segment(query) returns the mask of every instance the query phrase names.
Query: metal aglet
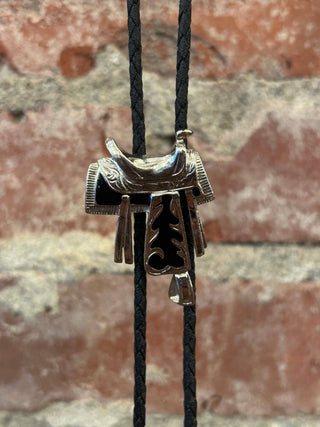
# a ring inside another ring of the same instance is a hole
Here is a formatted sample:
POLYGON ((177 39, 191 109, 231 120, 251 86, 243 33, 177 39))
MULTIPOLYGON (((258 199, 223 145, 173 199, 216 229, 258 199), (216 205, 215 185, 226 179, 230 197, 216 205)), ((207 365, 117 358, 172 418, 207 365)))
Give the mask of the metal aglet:
POLYGON ((175 303, 184 306, 189 306, 195 304, 195 295, 193 285, 188 272, 185 273, 173 275, 169 289, 168 295, 171 300, 175 303))

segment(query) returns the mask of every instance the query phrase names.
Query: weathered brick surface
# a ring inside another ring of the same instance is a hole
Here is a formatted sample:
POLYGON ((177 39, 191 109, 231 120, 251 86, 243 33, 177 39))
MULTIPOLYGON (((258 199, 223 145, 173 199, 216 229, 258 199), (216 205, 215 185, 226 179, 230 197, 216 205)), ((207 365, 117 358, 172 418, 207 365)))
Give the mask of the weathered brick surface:
POLYGON ((125 134, 126 122, 130 131, 130 112, 125 109, 88 108, 83 110, 63 109, 55 112, 48 110, 39 113, 29 112, 25 120, 18 122, 7 113, 1 113, 0 120, 1 133, 2 193, 1 215, 2 219, 1 235, 5 236, 28 231, 49 231, 62 232, 69 229, 82 228, 105 232, 114 230, 115 224, 114 218, 98 216, 94 217, 85 215, 84 206, 85 177, 89 163, 104 156, 106 152, 104 145, 105 137, 108 128, 116 127, 114 132, 119 134, 117 122, 120 115, 124 121, 122 130, 125 134))
MULTIPOLYGON (((53 403, 42 410, 30 413, 21 411, 17 412, 0 411, 0 423, 5 427, 91 427, 127 427, 132 424, 132 406, 131 402, 123 399, 111 403, 107 403, 92 399, 85 399, 78 401, 53 403)), ((319 421, 317 417, 302 415, 295 417, 277 416, 279 417, 245 417, 241 416, 225 417, 206 412, 198 416, 198 427, 231 427, 235 426, 240 427, 318 427, 319 421)), ((183 424, 183 415, 161 414, 155 414, 147 413, 146 420, 146 426, 167 427, 181 427, 183 424)))
MULTIPOLYGON (((132 266, 113 264, 113 239, 101 237, 97 234, 71 232, 59 237, 55 235, 34 235, 0 240, 0 345, 0 397, 1 407, 8 410, 41 408, 53 401, 91 397, 106 401, 117 399, 131 399, 133 383, 132 373, 133 355, 133 294, 132 273, 132 266)), ((317 326, 320 272, 318 268, 319 250, 312 246, 307 247, 268 245, 254 249, 251 245, 210 245, 207 250, 207 257, 199 260, 197 349, 198 371, 198 395, 200 412, 214 410, 221 414, 295 414, 300 411, 317 413, 316 400, 319 392, 316 369, 317 364, 318 332, 317 326), (308 382, 308 396, 303 393, 308 382)), ((148 280, 148 407, 151 412, 182 413, 181 357, 182 309, 169 301, 167 296, 169 277, 148 280)))
MULTIPOLYGON (((210 280, 198 280, 198 324, 197 353, 198 395, 200 410, 207 409, 225 415, 240 413, 248 415, 314 413, 319 415, 317 403, 320 391, 318 382, 319 366, 319 322, 320 296, 319 285, 311 283, 266 285, 260 282, 233 282, 218 286, 210 280)), ((130 276, 102 276, 92 275, 78 283, 59 285, 58 312, 52 313, 49 308, 30 321, 1 307, 1 314, 0 399, 2 409, 37 409, 52 401, 99 396, 104 399, 130 398, 132 391, 133 339, 132 328, 133 314, 132 299, 133 291, 130 276)), ((167 299, 168 277, 149 281, 148 342, 148 363, 151 368, 148 384, 148 407, 151 412, 182 413, 181 350, 182 310, 167 299)))
MULTIPOLYGON (((9 0, 0 2, 0 260, 0 410, 0 424, 6 427, 49 427, 128 426, 131 420, 133 353, 133 300, 132 267, 112 263, 115 218, 84 215, 84 180, 89 163, 105 155, 104 137, 113 136, 125 150, 131 151, 131 133, 127 51, 126 1, 9 0), (37 409, 33 414, 14 411, 37 409)), ((319 29, 320 5, 316 0, 253 1, 199 0, 193 4, 192 42, 188 125, 196 132, 189 144, 201 152, 216 194, 215 202, 201 209, 206 232, 209 242, 206 258, 199 260, 197 346, 199 426, 316 426, 318 419, 298 416, 301 412, 319 415, 319 254, 320 128, 319 29), (259 415, 287 415, 270 419, 254 418, 259 415), (250 418, 231 417, 240 413, 250 418), (283 243, 259 245, 265 241, 283 243), (232 416, 225 419, 213 413, 232 416), (304 245, 287 245, 295 241, 304 245)), ((167 153, 173 140, 174 118, 174 85, 178 2, 141 1, 146 128, 148 153, 167 153)), ((169 277, 148 281, 148 317, 147 402, 150 412, 182 414, 182 310, 167 299, 169 277)), ((176 426, 182 423, 180 415, 148 418, 150 425, 176 426)))
POLYGON ((82 46, 80 47, 75 47, 67 48, 62 51, 60 55, 59 63, 59 67, 63 75, 67 77, 78 77, 87 74, 90 70, 94 68, 95 63, 94 59, 93 50, 90 46, 82 46))
MULTIPOLYGON (((320 142, 319 135, 310 122, 306 121, 302 123, 280 122, 270 115, 260 128, 252 134, 248 141, 231 161, 220 162, 216 161, 208 165, 208 172, 216 189, 216 200, 212 209, 213 220, 206 223, 205 228, 209 240, 234 241, 320 241, 319 191, 320 187, 320 142), (300 132, 295 132, 298 127, 300 132)), ((207 209, 206 217, 210 216, 207 209)))
MULTIPOLYGON (((0 120, 2 178, 1 215, 4 220, 0 229, 2 236, 8 236, 25 231, 45 231, 61 232, 72 229, 98 231, 106 233, 115 229, 115 219, 111 217, 91 216, 84 215, 84 181, 89 163, 106 155, 104 141, 107 135, 115 135, 125 149, 130 150, 130 111, 124 108, 104 108, 100 106, 93 106, 82 110, 64 109, 56 111, 49 109, 39 113, 28 112, 26 118, 21 120, 6 113, 1 113, 0 120)), ((233 159, 215 161, 211 148, 202 151, 208 172, 216 193, 216 201, 202 209, 208 241, 320 241, 319 212, 320 152, 319 127, 312 119, 293 123, 291 119, 281 121, 271 115, 266 120, 250 137, 233 159)))
MULTIPOLYGON (((195 76, 210 78, 214 77, 231 76, 244 72, 253 72, 269 78, 278 78, 284 76, 312 76, 319 75, 320 67, 318 47, 320 39, 319 21, 320 9, 317 0, 302 2, 298 0, 285 0, 280 5, 278 1, 265 2, 261 0, 247 2, 219 0, 200 0, 193 5, 193 27, 192 64, 191 73, 195 76)), ((124 0, 108 2, 90 1, 65 1, 47 0, 42 2, 34 1, 10 0, 1 5, 1 20, 0 25, 3 57, 14 67, 22 73, 48 73, 59 67, 64 74, 67 69, 61 60, 62 55, 67 62, 72 63, 72 72, 67 74, 72 77, 88 72, 95 54, 104 44, 113 43, 124 49, 127 43, 126 26, 126 5, 124 0), (89 49, 91 57, 75 54, 78 50, 89 49)), ((145 66, 163 74, 174 74, 175 66, 176 31, 178 2, 158 2, 153 0, 141 2, 143 25, 143 37, 145 66)))

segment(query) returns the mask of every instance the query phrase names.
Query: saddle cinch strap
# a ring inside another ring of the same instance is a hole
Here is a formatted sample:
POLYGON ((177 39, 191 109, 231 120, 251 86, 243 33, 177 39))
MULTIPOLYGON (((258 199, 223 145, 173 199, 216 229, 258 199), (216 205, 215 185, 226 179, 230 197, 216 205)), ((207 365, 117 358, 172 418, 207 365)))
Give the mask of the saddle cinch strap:
POLYGON ((173 278, 169 289, 169 296, 172 301, 182 305, 193 305, 195 300, 193 288, 188 272, 190 268, 190 257, 185 227, 180 200, 181 191, 185 192, 196 256, 202 256, 206 246, 206 242, 198 212, 197 205, 213 200, 214 196, 200 157, 198 153, 185 147, 184 139, 193 132, 187 130, 177 132, 175 145, 171 153, 162 157, 147 157, 137 158, 122 151, 112 139, 107 139, 106 145, 111 157, 101 159, 89 166, 86 185, 86 212, 97 214, 118 214, 118 221, 115 242, 115 262, 123 262, 133 263, 132 248, 132 234, 131 213, 138 212, 147 212, 144 263, 146 272, 152 275, 173 274, 173 278))

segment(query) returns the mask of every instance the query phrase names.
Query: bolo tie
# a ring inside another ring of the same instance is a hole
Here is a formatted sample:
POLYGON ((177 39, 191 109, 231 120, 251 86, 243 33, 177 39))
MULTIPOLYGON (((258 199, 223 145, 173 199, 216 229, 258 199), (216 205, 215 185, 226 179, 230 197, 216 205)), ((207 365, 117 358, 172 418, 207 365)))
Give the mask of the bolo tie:
POLYGON ((147 295, 147 273, 155 276, 164 275, 172 276, 168 293, 170 300, 183 307, 184 324, 183 341, 184 427, 193 427, 197 425, 196 372, 195 355, 196 297, 195 268, 194 255, 203 256, 206 246, 206 242, 197 206, 214 200, 213 192, 201 159, 199 153, 187 147, 187 139, 193 132, 187 128, 188 90, 191 30, 191 0, 180 0, 177 48, 176 91, 175 110, 175 143, 170 153, 160 157, 150 157, 146 155, 145 131, 142 78, 140 4, 140 0, 127 0, 129 47, 130 96, 131 100, 133 139, 133 147, 132 154, 123 151, 112 138, 107 138, 106 145, 109 156, 98 160, 89 165, 86 182, 85 210, 90 214, 118 215, 114 252, 114 262, 134 264, 134 376, 135 380, 133 426, 138 427, 145 427, 146 375, 146 317, 147 295), (134 236, 132 245, 132 214, 134 218, 134 236))

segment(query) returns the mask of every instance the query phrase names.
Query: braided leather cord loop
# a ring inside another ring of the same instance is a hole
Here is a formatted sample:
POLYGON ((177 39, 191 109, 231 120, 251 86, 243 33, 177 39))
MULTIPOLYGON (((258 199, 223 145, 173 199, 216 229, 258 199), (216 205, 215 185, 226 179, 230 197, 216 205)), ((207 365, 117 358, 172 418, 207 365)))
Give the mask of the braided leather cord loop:
MULTIPOLYGON (((144 268, 143 260, 145 229, 145 214, 135 214, 134 239, 135 265, 135 377, 134 404, 134 427, 145 427, 146 375, 145 359, 146 355, 146 274, 144 268)), ((145 140, 145 128, 143 106, 142 70, 141 59, 140 0, 127 0, 128 18, 129 46, 130 74, 130 92, 132 115, 133 137, 133 154, 140 156, 146 153, 145 140)), ((176 131, 187 128, 188 90, 188 78, 190 51, 191 27, 191 0, 180 0, 179 9, 179 28, 177 48, 177 62, 176 95, 175 109, 176 113, 175 127, 176 131)), ((195 306, 186 306, 184 310, 184 335, 183 339, 184 355, 183 365, 184 371, 183 383, 184 389, 185 427, 197 427, 196 375, 195 368, 195 333, 196 315, 195 306)), ((195 287, 194 255, 192 234, 185 194, 181 192, 181 201, 186 230, 191 261, 191 270, 189 274, 195 287)))

